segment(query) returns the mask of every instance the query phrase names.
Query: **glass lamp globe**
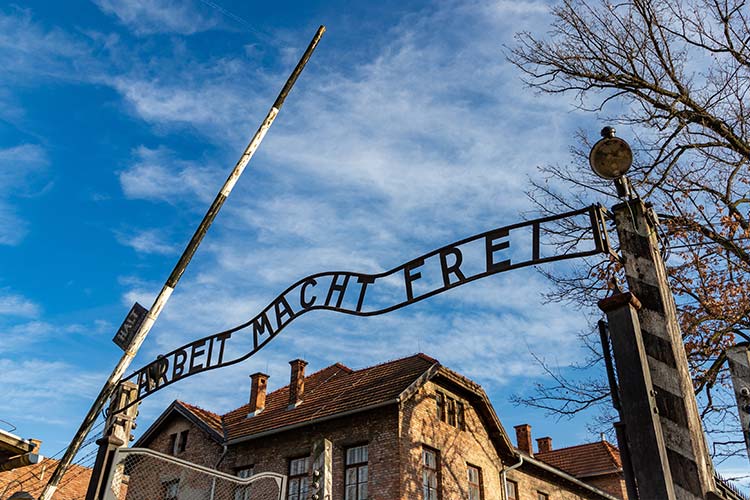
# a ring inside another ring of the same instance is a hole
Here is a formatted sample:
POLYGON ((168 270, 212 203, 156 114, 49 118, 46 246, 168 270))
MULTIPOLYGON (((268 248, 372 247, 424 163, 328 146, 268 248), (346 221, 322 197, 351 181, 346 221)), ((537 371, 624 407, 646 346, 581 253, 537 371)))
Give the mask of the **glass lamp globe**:
POLYGON ((589 155, 589 162, 591 167, 595 174, 604 179, 613 180, 623 176, 629 169, 632 164, 633 157, 631 149, 627 142, 620 138, 614 136, 615 130, 611 127, 605 127, 601 133, 603 137, 593 147, 589 155))

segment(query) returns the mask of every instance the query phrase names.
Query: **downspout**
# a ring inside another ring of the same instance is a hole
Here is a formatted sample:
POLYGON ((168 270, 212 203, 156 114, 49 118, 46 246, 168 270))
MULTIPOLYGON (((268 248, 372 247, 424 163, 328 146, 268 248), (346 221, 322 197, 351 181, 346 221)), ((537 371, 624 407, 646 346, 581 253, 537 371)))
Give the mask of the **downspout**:
MULTIPOLYGON (((223 444, 223 449, 222 453, 219 458, 214 467, 214 469, 218 469, 218 467, 225 457, 228 451, 227 443, 223 444)), ((209 500, 214 500, 216 481, 215 476, 212 480, 210 495, 209 500)))
POLYGON ((522 465, 524 461, 523 456, 519 454, 519 462, 509 467, 504 467, 501 471, 500 476, 501 474, 501 490, 502 488, 501 496, 502 500, 507 500, 507 480, 506 475, 507 471, 514 470, 522 465))

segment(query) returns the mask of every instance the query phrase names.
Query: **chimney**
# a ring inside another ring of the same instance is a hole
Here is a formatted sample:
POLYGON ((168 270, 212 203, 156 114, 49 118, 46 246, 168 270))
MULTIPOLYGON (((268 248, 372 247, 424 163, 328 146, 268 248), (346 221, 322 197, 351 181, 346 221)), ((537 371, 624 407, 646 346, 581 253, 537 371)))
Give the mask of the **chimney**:
POLYGON ((308 363, 301 359, 296 359, 289 362, 291 366, 291 375, 289 389, 289 407, 292 408, 297 406, 302 402, 304 393, 305 369, 308 363))
POLYGON ((248 416, 253 416, 259 414, 264 409, 266 396, 267 383, 269 376, 258 371, 257 373, 250 375, 251 380, 250 407, 250 412, 248 416))
POLYGON ((517 445, 518 449, 532 457, 534 456, 533 451, 532 445, 531 430, 531 426, 527 424, 521 424, 514 427, 516 433, 517 445))
POLYGON ((538 453, 544 453, 548 452, 552 450, 552 441, 551 437, 544 437, 536 439, 538 449, 538 453))

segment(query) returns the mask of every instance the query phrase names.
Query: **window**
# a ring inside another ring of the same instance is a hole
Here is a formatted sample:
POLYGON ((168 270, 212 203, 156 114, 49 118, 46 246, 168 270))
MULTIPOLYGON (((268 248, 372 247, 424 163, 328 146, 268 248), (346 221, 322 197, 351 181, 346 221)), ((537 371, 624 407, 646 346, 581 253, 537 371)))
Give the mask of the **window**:
POLYGON ((457 428, 461 430, 465 430, 465 425, 464 404, 458 400, 456 403, 457 411, 457 428))
POLYGON ((507 500, 518 500, 519 496, 518 495, 518 486, 515 481, 507 480, 506 483, 507 500))
POLYGON ((179 434, 178 447, 178 452, 184 452, 186 449, 188 434, 188 430, 184 430, 179 434))
MULTIPOLYGON (((235 490, 234 496, 234 500, 250 500, 251 496, 251 485, 238 485, 235 490)), ((250 466, 244 467, 237 470, 236 473, 237 477, 244 479, 251 477, 254 473, 254 466, 250 466)))
POLYGON ((436 391, 436 408, 437 418, 442 421, 461 430, 465 430, 465 407, 464 403, 447 395, 440 391, 436 391))
POLYGON ((289 465, 288 500, 307 500, 310 462, 310 456, 291 459, 289 465))
POLYGON ((167 453, 172 455, 176 454, 176 445, 177 435, 178 434, 174 433, 169 435, 169 441, 167 450, 167 453))
POLYGON ((475 466, 467 465, 468 485, 468 500, 482 500, 483 494, 482 488, 481 473, 481 469, 475 466))
POLYGON ((446 421, 445 408, 445 395, 440 392, 436 392, 437 417, 441 421, 446 421))
POLYGON ((456 426, 456 401, 452 398, 448 397, 447 400, 447 422, 449 425, 456 426))
POLYGON ((346 464, 345 475, 345 500, 366 500, 368 497, 368 445, 363 445, 347 449, 345 460, 346 464))
POLYGON ((175 479, 162 483, 162 488, 163 494, 162 498, 165 500, 177 500, 179 491, 179 479, 175 479))
POLYGON ((437 451, 426 447, 422 449, 423 500, 439 500, 439 482, 438 478, 439 468, 439 456, 437 451))
POLYGON ((537 492, 537 500, 549 500, 549 495, 545 493, 538 491, 537 492))

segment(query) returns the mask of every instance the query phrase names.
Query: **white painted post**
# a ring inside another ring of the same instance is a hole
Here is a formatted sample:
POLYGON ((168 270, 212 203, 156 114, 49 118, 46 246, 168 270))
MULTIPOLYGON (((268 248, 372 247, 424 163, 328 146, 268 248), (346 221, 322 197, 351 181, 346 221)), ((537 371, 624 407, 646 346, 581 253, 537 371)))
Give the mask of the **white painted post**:
POLYGON ((141 325, 128 348, 114 369, 89 410, 77 432, 60 461, 58 466, 40 495, 40 500, 50 500, 56 490, 57 486, 93 425, 99 412, 118 384, 165 305, 210 226, 272 124, 290 91, 325 31, 325 27, 321 25, 263 121, 214 200, 166 282, 157 296, 146 318, 141 325))

